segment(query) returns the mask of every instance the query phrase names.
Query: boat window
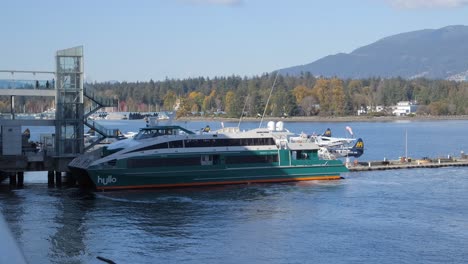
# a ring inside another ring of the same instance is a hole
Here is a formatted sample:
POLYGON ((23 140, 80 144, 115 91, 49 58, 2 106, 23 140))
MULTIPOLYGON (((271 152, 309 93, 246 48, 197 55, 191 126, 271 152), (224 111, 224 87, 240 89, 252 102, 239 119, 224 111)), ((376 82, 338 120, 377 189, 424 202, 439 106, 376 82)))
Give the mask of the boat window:
MULTIPOLYGON (((271 145, 275 145, 273 138, 254 138, 232 139, 226 139, 212 138, 210 139, 189 139, 185 140, 185 146, 186 148, 203 147, 218 147, 241 146, 250 146, 271 145)), ((149 146, 134 150, 133 152, 143 151, 150 150, 158 149, 175 148, 184 148, 184 142, 181 140, 177 140, 175 141, 171 141, 149 146)))
POLYGON ((189 139, 185 140, 185 146, 186 148, 201 147, 210 147, 215 146, 215 139, 189 139))
POLYGON ((310 153, 307 151, 298 150, 297 152, 296 150, 296 159, 299 160, 306 160, 310 158, 310 153))
POLYGON ((193 166, 200 165, 200 157, 185 157, 183 158, 148 158, 132 159, 128 160, 127 165, 129 168, 162 167, 169 166, 167 167, 174 166, 193 166))
POLYGON ((146 130, 141 130, 134 138, 134 139, 139 140, 147 138, 150 138, 158 135, 158 133, 157 131, 145 129, 146 130))
POLYGON ((252 138, 244 138, 242 139, 241 140, 241 145, 245 146, 254 145, 254 139, 252 138))
POLYGON ((168 147, 168 143, 166 142, 162 142, 164 143, 155 144, 157 145, 152 145, 145 147, 137 149, 133 151, 130 152, 136 152, 149 150, 160 149, 167 149, 168 147))
POLYGON ((276 155, 257 155, 237 156, 226 156, 225 159, 225 163, 228 164, 234 164, 255 163, 269 163, 278 162, 278 155, 274 154, 276 155))
POLYGON ((213 165, 213 156, 211 155, 202 155, 201 158, 201 165, 207 166, 208 165, 213 165))
POLYGON ((213 155, 213 164, 215 165, 220 164, 220 155, 213 155))
POLYGON ((138 140, 148 138, 155 137, 163 135, 177 135, 178 131, 177 129, 143 129, 145 130, 141 130, 134 138, 138 140))
POLYGON ((241 144, 244 146, 251 146, 268 145, 275 145, 275 143, 273 139, 271 138, 244 138, 241 140, 241 144))
POLYGON ((164 134, 167 135, 176 135, 176 131, 172 129, 168 129, 164 131, 164 134))
POLYGON ((167 142, 169 143, 169 148, 183 148, 183 140, 177 140, 175 141, 171 141, 167 142))
POLYGON ((214 138, 210 139, 189 139, 185 140, 185 148, 200 147, 215 147, 244 146, 248 146, 271 145, 275 145, 273 138, 253 138, 231 139, 227 139, 214 138))
POLYGON ((211 146, 215 147, 219 147, 226 146, 226 144, 225 139, 213 139, 212 144, 211 146))

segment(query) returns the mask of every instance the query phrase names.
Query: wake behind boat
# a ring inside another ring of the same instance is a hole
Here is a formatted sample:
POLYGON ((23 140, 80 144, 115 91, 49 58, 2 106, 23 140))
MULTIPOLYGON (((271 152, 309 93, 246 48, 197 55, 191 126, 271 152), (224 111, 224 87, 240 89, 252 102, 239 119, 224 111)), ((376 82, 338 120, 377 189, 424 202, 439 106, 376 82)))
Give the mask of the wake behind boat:
POLYGON ((78 157, 68 165, 81 184, 89 184, 99 190, 166 187, 190 186, 266 182, 273 182, 340 179, 340 173, 349 171, 340 160, 331 160, 319 158, 319 147, 316 142, 309 140, 297 141, 298 135, 290 132, 284 128, 283 122, 274 123, 270 121, 267 128, 259 128, 241 132, 238 128, 223 128, 217 131, 195 133, 179 126, 154 126, 142 128, 135 137, 113 143, 103 149, 78 157))

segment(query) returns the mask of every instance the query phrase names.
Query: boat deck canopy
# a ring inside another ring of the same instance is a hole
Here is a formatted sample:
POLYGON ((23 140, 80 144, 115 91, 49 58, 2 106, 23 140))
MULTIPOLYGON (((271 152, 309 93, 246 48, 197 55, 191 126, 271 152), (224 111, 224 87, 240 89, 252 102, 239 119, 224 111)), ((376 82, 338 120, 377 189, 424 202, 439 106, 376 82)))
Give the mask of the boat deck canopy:
POLYGON ((317 144, 309 142, 305 143, 288 143, 288 145, 287 145, 290 150, 318 150, 319 148, 317 144))

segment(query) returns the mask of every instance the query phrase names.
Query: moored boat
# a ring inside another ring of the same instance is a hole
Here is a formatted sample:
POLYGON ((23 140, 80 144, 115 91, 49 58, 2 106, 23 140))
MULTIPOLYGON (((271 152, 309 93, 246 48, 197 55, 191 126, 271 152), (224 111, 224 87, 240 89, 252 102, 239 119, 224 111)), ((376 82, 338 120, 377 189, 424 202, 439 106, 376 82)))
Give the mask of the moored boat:
POLYGON ((318 154, 320 147, 310 139, 298 137, 284 128, 283 122, 269 122, 268 127, 245 131, 241 131, 237 128, 224 128, 217 131, 195 133, 178 126, 153 126, 144 128, 133 138, 119 141, 108 146, 104 150, 81 156, 72 161, 69 166, 80 182, 89 183, 99 190, 166 187, 248 183, 261 182, 273 182, 340 179, 340 173, 348 171, 340 160, 333 160, 321 159, 318 154))

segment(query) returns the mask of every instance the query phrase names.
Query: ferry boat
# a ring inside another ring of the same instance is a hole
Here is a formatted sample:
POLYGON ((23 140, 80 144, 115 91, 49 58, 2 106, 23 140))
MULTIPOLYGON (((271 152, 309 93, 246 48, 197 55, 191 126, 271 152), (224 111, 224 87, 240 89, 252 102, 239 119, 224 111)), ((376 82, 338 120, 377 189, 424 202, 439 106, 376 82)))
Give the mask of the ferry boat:
POLYGON ((142 128, 135 137, 110 144, 101 151, 81 156, 72 161, 69 166, 74 175, 78 175, 78 181, 85 186, 90 184, 98 190, 149 188, 251 183, 298 181, 313 180, 331 180, 340 179, 340 173, 348 171, 341 161, 321 159, 318 154, 319 147, 313 140, 299 136, 284 129, 283 122, 274 123, 269 121, 267 128, 259 128, 241 132, 238 128, 224 128, 213 132, 208 129, 196 133, 179 126, 154 126, 142 128))

